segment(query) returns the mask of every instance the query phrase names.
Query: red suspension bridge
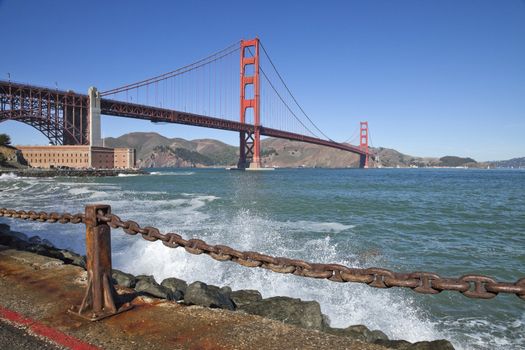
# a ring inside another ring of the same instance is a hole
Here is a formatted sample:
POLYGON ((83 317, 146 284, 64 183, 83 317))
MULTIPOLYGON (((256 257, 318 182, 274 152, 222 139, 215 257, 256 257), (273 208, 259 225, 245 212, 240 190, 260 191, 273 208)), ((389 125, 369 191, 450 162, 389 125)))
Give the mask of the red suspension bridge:
POLYGON ((100 114, 161 122, 183 124, 239 132, 240 137, 239 168, 261 168, 261 135, 320 145, 354 153, 360 155, 360 167, 367 167, 370 154, 368 145, 369 135, 367 122, 361 122, 358 137, 359 145, 337 142, 328 137, 314 122, 304 110, 290 90, 259 39, 241 41, 196 62, 173 71, 110 90, 100 92, 90 87, 88 95, 7 81, 0 81, 0 121, 13 120, 28 124, 40 131, 55 145, 101 145, 100 114))

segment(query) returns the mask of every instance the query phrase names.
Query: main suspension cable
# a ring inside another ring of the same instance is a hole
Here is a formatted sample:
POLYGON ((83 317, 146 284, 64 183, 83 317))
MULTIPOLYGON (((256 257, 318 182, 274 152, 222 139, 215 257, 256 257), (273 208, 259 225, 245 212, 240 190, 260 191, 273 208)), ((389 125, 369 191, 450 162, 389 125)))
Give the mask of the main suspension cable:
POLYGON ((317 130, 326 138, 331 141, 334 141, 324 133, 312 120, 304 110, 290 90, 279 72, 276 67, 269 55, 265 49, 263 44, 260 41, 260 45, 263 50, 264 54, 265 54, 276 73, 279 78, 290 95, 295 103, 299 108, 304 115, 317 130))
POLYGON ((201 67, 210 63, 214 62, 239 50, 240 50, 239 45, 240 41, 237 42, 204 58, 192 63, 172 71, 150 78, 137 82, 129 84, 124 86, 101 92, 101 95, 110 95, 118 93, 122 91, 140 87, 156 82, 170 78, 201 67))

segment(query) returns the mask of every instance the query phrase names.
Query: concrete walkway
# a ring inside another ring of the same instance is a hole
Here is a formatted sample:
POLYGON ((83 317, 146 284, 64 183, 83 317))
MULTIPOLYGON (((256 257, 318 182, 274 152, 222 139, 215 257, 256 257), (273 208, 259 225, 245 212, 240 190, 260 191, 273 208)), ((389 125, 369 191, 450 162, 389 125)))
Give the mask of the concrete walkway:
MULTIPOLYGON (((67 312, 72 305, 77 305, 81 302, 86 285, 86 272, 78 267, 65 264, 61 261, 0 246, 0 306, 34 320, 44 325, 85 342, 104 349, 288 349, 336 349, 381 350, 386 348, 378 345, 368 344, 316 331, 312 331, 251 315, 219 309, 211 309, 194 306, 184 306, 173 302, 138 296, 133 299, 134 308, 130 311, 96 322, 86 321, 67 312)), ((3 331, 5 335, 20 339, 21 343, 25 335, 8 327, 3 331)), ((119 290, 119 293, 130 294, 132 290, 119 290)), ((79 349, 72 344, 71 349, 79 349)))

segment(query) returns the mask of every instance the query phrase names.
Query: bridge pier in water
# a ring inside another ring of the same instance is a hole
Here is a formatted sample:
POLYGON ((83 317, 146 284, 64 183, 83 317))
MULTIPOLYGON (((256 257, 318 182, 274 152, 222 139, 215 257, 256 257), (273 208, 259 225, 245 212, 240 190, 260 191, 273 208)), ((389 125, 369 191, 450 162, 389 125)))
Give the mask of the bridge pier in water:
POLYGON ((256 135, 255 133, 240 132, 240 139, 239 156, 238 169, 258 169, 262 167, 260 156, 260 135, 256 135))

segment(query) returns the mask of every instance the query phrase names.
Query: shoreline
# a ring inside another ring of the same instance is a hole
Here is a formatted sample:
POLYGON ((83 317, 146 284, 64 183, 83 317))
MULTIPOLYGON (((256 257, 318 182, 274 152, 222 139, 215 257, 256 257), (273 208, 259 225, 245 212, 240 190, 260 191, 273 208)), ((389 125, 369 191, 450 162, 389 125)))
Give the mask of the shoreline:
MULTIPOLYGON (((228 168, 218 167, 161 167, 159 168, 116 169, 48 169, 26 168, 0 168, 0 176, 12 174, 12 175, 23 178, 43 178, 66 177, 113 177, 122 176, 145 175, 151 175, 153 170, 159 172, 171 170, 192 171, 199 169, 232 170, 228 168)), ((366 170, 408 170, 420 169, 435 170, 513 170, 517 171, 521 170, 525 170, 525 168, 492 168, 488 169, 484 168, 446 167, 421 167, 417 168, 411 167, 383 167, 379 168, 370 168, 366 170)), ((306 170, 310 169, 323 170, 349 170, 354 169, 361 170, 358 168, 333 168, 311 167, 277 167, 273 168, 264 168, 261 170, 306 170)))
POLYGON ((50 177, 107 177, 118 176, 119 174, 130 175, 147 175, 150 173, 142 169, 45 169, 27 168, 19 169, 0 169, 0 175, 7 174, 12 174, 19 177, 33 177, 37 178, 50 177))
MULTIPOLYGON (((114 269, 112 275, 114 284, 131 290, 139 295, 173 302, 187 307, 194 305, 214 309, 222 309, 240 313, 260 316, 311 331, 316 331, 376 345, 391 349, 412 350, 450 350, 454 348, 450 342, 446 340, 421 341, 413 343, 403 340, 396 340, 390 339, 381 330, 371 330, 363 325, 351 325, 345 328, 331 328, 329 318, 321 313, 320 304, 316 301, 304 301, 299 299, 282 296, 263 298, 258 290, 239 290, 233 291, 229 286, 214 286, 198 281, 188 282, 174 277, 168 278, 159 283, 152 276, 144 275, 136 276, 114 269)), ((60 260, 65 264, 75 265, 85 270, 86 262, 85 257, 69 250, 55 247, 52 243, 37 236, 30 237, 20 232, 12 231, 9 225, 0 223, 0 244, 14 249, 28 252, 60 260)))

